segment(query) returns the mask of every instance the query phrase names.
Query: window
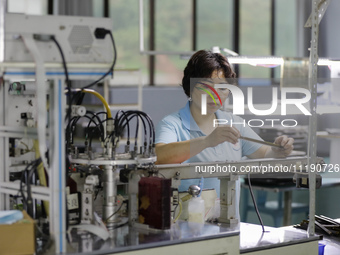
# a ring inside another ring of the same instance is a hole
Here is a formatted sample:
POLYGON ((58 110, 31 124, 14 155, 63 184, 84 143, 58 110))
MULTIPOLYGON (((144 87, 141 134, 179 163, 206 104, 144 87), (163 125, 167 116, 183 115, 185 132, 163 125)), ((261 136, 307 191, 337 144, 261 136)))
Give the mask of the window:
POLYGON ((8 0, 7 3, 7 11, 10 13, 22 13, 32 15, 47 15, 47 0, 8 0))
MULTIPOLYGON (((157 0, 155 3, 155 51, 165 51, 182 52, 191 50, 192 36, 192 1, 174 0, 169 1, 167 0, 157 0)), ((170 55, 156 55, 155 74, 155 84, 159 85, 180 84, 183 74, 183 70, 187 61, 182 59, 177 55, 174 56, 170 55)))
POLYGON ((233 12, 232 14, 233 6, 232 1, 219 0, 209 1, 203 0, 199 0, 197 8, 197 50, 202 49, 210 49, 214 46, 217 46, 230 49, 232 50, 233 28, 233 12))
MULTIPOLYGON (((239 0, 239 23, 234 22, 234 4, 236 0, 194 0, 190 1, 176 0, 169 1, 165 0, 143 0, 144 25, 144 49, 149 51, 150 33, 149 29, 150 3, 154 1, 154 28, 155 34, 154 43, 156 52, 164 51, 171 52, 190 52, 195 44, 195 50, 204 49, 210 49, 215 46, 231 49, 238 48, 240 55, 259 56, 269 56, 273 54, 277 56, 297 56, 296 0, 239 0), (234 33, 239 35, 238 40, 234 40, 234 33), (275 29, 271 30, 273 17, 275 29), (239 45, 232 45, 237 41, 239 45), (273 3, 275 8, 271 9, 273 3)), ((180 85, 187 59, 181 59, 179 55, 154 55, 155 65, 149 65, 151 57, 147 55, 141 55, 139 51, 139 2, 135 0, 109 0, 109 16, 113 21, 113 33, 116 41, 118 52, 117 68, 141 68, 147 85, 150 73, 155 85, 180 85)), ((239 65, 239 78, 261 78, 260 83, 265 79, 269 81, 272 76, 280 77, 280 67, 272 68, 247 65, 239 65)), ((104 0, 93 0, 93 11, 95 16, 102 16, 104 0)))
MULTIPOLYGON (((297 56, 297 25, 296 0, 276 0, 276 6, 275 15, 276 19, 275 24, 275 55, 285 57, 293 57, 297 56)), ((275 68, 274 77, 279 79, 281 75, 281 68, 275 68)))
POLYGON ((276 20, 275 25, 276 23, 275 30, 275 55, 278 56, 289 57, 293 57, 297 56, 297 35, 296 26, 297 22, 296 5, 296 0, 276 0, 276 7, 275 14, 276 20))
MULTIPOLYGON (((271 55, 270 35, 271 13, 271 0, 242 0, 240 6, 240 55, 259 56, 267 56, 271 55)), ((239 65, 239 78, 270 78, 270 69, 265 67, 259 67, 247 65, 239 65)))
MULTIPOLYGON (((116 69, 141 69, 145 80, 147 75, 148 65, 147 56, 141 56, 139 49, 139 8, 138 1, 132 0, 110 0, 108 13, 113 23, 113 35, 115 40, 117 51, 117 56, 116 69)), ((93 0, 93 15, 99 17, 103 17, 104 5, 104 1, 97 0, 93 0)), ((147 10, 147 0, 144 5, 147 10)), ((146 30, 145 37, 148 34, 146 30)))

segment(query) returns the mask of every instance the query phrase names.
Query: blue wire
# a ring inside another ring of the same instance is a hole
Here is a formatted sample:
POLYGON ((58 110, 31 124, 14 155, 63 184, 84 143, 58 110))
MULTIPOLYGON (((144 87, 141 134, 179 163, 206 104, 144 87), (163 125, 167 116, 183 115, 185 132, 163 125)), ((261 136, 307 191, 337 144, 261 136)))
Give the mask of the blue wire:
POLYGON ((198 186, 200 187, 200 192, 198 196, 196 197, 200 197, 203 189, 204 187, 204 179, 202 176, 201 178, 198 186))

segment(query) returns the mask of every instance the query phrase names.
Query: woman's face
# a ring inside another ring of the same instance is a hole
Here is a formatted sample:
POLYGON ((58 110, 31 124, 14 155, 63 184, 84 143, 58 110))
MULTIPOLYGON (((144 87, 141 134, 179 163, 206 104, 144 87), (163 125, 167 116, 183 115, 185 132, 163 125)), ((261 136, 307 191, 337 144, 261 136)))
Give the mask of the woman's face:
POLYGON ((195 85, 191 95, 192 101, 192 106, 201 108, 202 100, 202 94, 207 94, 207 114, 211 114, 215 112, 222 107, 221 102, 224 103, 228 97, 230 93, 229 89, 223 88, 215 88, 215 84, 227 84, 226 80, 224 77, 223 71, 215 70, 212 74, 210 78, 203 79, 195 85), (216 94, 213 89, 217 92, 218 96, 216 94), (222 101, 219 100, 218 95, 222 101))

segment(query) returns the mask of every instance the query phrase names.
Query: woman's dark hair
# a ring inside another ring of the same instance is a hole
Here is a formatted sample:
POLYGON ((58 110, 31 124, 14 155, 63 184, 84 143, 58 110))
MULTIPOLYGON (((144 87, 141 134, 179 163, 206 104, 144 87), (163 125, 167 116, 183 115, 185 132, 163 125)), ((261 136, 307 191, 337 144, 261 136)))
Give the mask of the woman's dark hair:
POLYGON ((215 70, 221 70, 224 74, 224 78, 235 78, 236 75, 226 57, 219 53, 214 53, 210 51, 204 50, 200 50, 193 55, 190 59, 184 71, 184 76, 182 80, 182 86, 185 93, 189 98, 191 94, 190 78, 210 78, 212 74, 215 70))

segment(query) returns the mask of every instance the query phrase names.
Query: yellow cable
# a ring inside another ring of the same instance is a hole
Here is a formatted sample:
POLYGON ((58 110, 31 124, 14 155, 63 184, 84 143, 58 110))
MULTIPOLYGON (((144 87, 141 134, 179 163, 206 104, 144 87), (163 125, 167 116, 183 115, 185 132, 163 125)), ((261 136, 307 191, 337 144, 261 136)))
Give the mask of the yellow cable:
POLYGON ((178 220, 182 212, 182 203, 179 201, 180 210, 177 216, 174 220, 174 223, 178 220))
POLYGON ((83 90, 79 90, 82 91, 84 93, 89 93, 95 95, 103 104, 106 109, 108 117, 108 118, 112 118, 111 110, 110 109, 108 104, 104 98, 101 94, 91 89, 81 89, 83 90))
POLYGON ((192 195, 190 194, 188 194, 181 198, 181 202, 182 200, 184 202, 189 200, 190 198, 191 200, 192 195))
MULTIPOLYGON (((37 171, 39 179, 41 185, 47 187, 47 182, 44 168, 43 164, 39 164, 38 168, 37 166, 37 171)), ((38 158, 40 157, 39 144, 38 140, 34 140, 33 143, 33 147, 35 150, 36 158, 38 158)), ((45 201, 45 199, 43 202, 47 216, 49 216, 49 201, 45 201)))

